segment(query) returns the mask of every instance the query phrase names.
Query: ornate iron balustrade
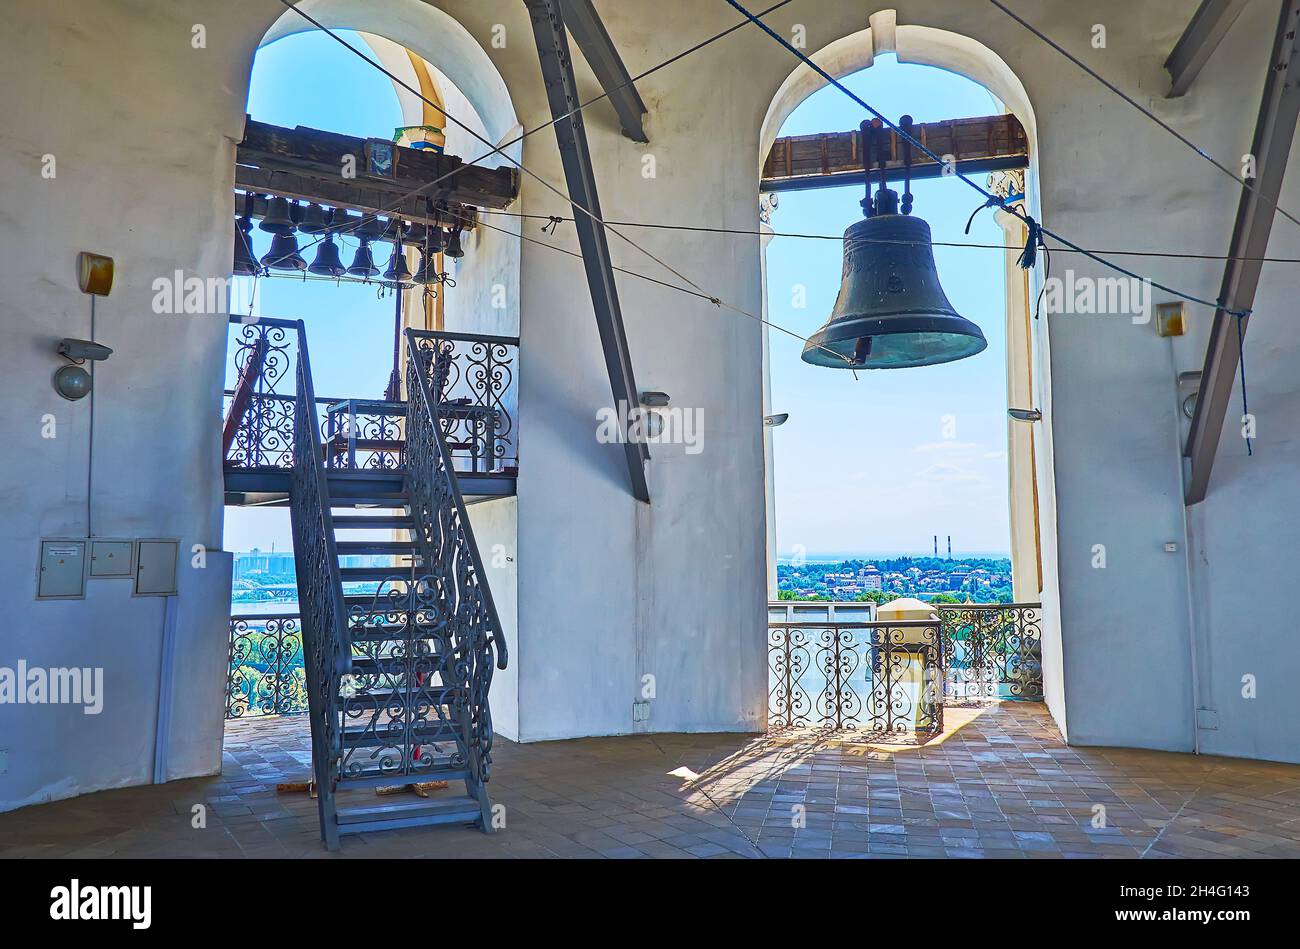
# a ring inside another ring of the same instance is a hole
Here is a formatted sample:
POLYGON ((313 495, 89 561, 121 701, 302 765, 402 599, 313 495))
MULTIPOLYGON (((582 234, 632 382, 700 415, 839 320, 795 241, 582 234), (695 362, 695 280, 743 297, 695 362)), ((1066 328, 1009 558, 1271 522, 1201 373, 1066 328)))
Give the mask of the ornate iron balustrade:
POLYGON ((936 605, 934 621, 851 622, 836 613, 859 610, 867 604, 778 601, 769 604, 769 728, 816 728, 894 734, 909 731, 932 733, 943 729, 943 706, 964 701, 1007 699, 1041 700, 1043 695, 1041 656, 1041 607, 1040 603, 936 605))
POLYGON ((422 336, 408 329, 407 388, 408 394, 406 481, 415 527, 413 535, 421 556, 425 598, 420 604, 427 625, 437 633, 436 640, 444 656, 439 666, 442 681, 452 687, 451 713, 459 720, 470 771, 479 784, 489 779, 494 735, 488 698, 494 668, 506 669, 508 655, 500 621, 487 583, 486 572, 469 529, 469 521, 443 430, 440 408, 431 391, 429 373, 439 351, 436 346, 421 346, 422 336))
POLYGON ((300 616, 296 614, 251 614, 230 616, 230 623, 225 718, 230 719, 271 715, 296 714, 308 711, 300 616))
POLYGON ((330 850, 339 846, 334 791, 338 776, 341 746, 340 725, 335 706, 344 676, 351 673, 352 664, 335 539, 324 468, 306 338, 302 322, 298 321, 297 387, 294 420, 293 467, 291 473, 290 509, 300 607, 305 670, 313 748, 313 767, 323 835, 330 850))
MULTIPOLYGON (((427 356, 431 394, 437 394, 440 424, 455 470, 463 473, 518 469, 516 426, 518 338, 425 331, 416 331, 420 348, 427 356)), ((286 471, 293 467, 295 396, 282 390, 297 347, 296 322, 263 318, 251 323, 233 316, 230 346, 232 388, 225 389, 226 443, 225 466, 229 469, 286 471)), ((313 401, 324 461, 331 469, 398 470, 404 465, 407 404, 380 400, 317 398, 313 401)))
MULTIPOLYGON (((485 471, 517 469, 519 462, 516 425, 518 394, 516 381, 519 341, 517 337, 435 331, 407 330, 412 349, 422 354, 421 363, 425 366, 431 404, 436 404, 442 432, 457 471, 485 471)), ((414 398, 408 382, 408 398, 414 398)))
POLYGON ((1040 701, 1043 697, 1041 650, 1041 604, 1036 603, 939 605, 937 609, 943 627, 947 662, 944 684, 944 695, 953 699, 1020 699, 1040 701))
POLYGON ((251 323, 233 315, 229 322, 236 328, 230 340, 235 386, 225 392, 226 425, 230 432, 225 461, 227 467, 244 469, 292 467, 294 398, 291 393, 279 391, 291 384, 284 381, 294 363, 298 339, 298 322, 263 318, 251 323))
POLYGON ((810 728, 851 731, 883 736, 939 733, 943 728, 943 636, 938 621, 848 622, 799 622, 770 620, 768 632, 769 666, 769 729, 810 728))

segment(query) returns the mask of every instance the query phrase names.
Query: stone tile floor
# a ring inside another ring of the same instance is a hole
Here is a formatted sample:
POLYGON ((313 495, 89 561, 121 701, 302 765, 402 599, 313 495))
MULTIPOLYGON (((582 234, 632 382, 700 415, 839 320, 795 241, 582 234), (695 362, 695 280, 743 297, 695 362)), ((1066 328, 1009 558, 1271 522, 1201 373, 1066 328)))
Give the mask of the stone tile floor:
POLYGON ((499 740, 490 788, 495 802, 505 805, 506 829, 489 836, 469 827, 439 827, 344 836, 341 853, 327 854, 319 840, 315 802, 303 793, 276 793, 276 782, 304 778, 311 757, 305 717, 246 720, 228 724, 222 775, 106 792, 0 814, 0 857, 579 857, 770 858, 929 857, 975 858, 1300 857, 1300 766, 1130 750, 1066 747, 1041 704, 1005 703, 981 708, 947 710, 950 730, 924 747, 874 745, 817 734, 775 736, 659 734, 520 745, 499 740), (207 827, 195 830, 190 818, 195 804, 207 805, 207 827))

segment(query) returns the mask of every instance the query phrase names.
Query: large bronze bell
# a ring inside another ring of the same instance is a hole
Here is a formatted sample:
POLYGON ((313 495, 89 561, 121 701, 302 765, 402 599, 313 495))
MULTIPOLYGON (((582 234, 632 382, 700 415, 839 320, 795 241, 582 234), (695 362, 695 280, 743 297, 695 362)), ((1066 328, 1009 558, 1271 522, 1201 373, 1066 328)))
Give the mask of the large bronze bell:
POLYGON ((861 124, 860 132, 867 193, 862 205, 865 217, 845 230, 842 284, 829 321, 809 339, 801 355, 804 362, 820 366, 855 369, 889 369, 936 365, 975 355, 988 346, 979 326, 956 313, 939 283, 934 257, 930 227, 924 220, 911 216, 911 116, 902 116, 899 142, 903 156, 905 188, 900 212, 899 196, 887 187, 886 164, 894 153, 880 118, 861 124), (879 166, 879 187, 873 200, 870 189, 873 161, 879 166))
POLYGON ((988 346, 979 326, 956 313, 940 285, 933 254, 929 224, 911 215, 885 213, 857 221, 846 230, 842 284, 829 321, 807 342, 801 358, 810 364, 839 368, 870 369, 904 368, 940 364, 975 355, 988 346))

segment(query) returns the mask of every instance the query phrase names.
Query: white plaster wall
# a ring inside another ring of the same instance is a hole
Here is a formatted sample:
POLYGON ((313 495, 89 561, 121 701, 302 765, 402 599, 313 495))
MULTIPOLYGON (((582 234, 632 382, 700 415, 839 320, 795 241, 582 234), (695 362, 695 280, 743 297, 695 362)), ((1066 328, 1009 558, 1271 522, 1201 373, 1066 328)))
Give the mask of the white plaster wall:
MULTIPOLYGON (((190 28, 199 18, 183 5, 159 5, 142 18, 139 3, 113 2, 97 4, 23 4, 0 36, 0 80, 9 91, 0 105, 0 367, 6 452, 0 470, 0 574, 7 615, 0 637, 0 665, 104 667, 105 710, 95 717, 69 706, 0 706, 0 745, 9 751, 9 772, 0 776, 0 808, 149 780, 152 762, 164 599, 132 597, 130 580, 93 580, 83 601, 35 602, 35 561, 39 536, 85 534, 89 400, 69 404, 51 387, 58 338, 88 336, 90 299, 77 290, 75 256, 83 248, 114 256, 118 270, 111 296, 97 302, 97 338, 115 351, 96 371, 93 527, 100 537, 179 537, 184 552, 194 544, 221 549, 220 394, 225 316, 160 316, 151 311, 151 281, 178 268, 199 276, 228 275, 233 147, 244 95, 231 93, 248 64, 234 34, 213 24, 206 52, 190 48, 190 28), (42 419, 49 413, 57 422, 57 438, 42 438, 42 419), (54 155, 56 178, 42 178, 42 155, 54 155)), ((229 561, 213 553, 205 570, 191 570, 188 553, 181 557, 177 650, 182 669, 206 705, 176 719, 172 776, 216 772, 220 765, 221 705, 210 688, 224 665, 229 561)))
MULTIPOLYGON (((0 78, 13 93, 0 106, 0 363, 9 453, 0 470, 0 567, 10 608, 0 655, 44 664, 103 661, 116 704, 95 722, 0 707, 11 773, 0 777, 0 806, 147 779, 162 606, 96 583, 86 603, 35 604, 30 597, 37 536, 81 531, 86 406, 60 403, 49 387, 54 339, 86 332, 86 302, 72 283, 74 252, 86 246, 118 257, 119 284, 100 310, 100 338, 118 350, 99 375, 96 531, 220 545, 220 475, 216 431, 225 329, 222 319, 160 318, 149 312, 149 280, 178 266, 206 275, 225 274, 231 241, 231 166, 253 50, 284 7, 274 0, 103 3, 24 5, 0 38, 0 78), (60 438, 40 440, 39 416, 58 414, 60 438), (58 155, 59 179, 40 179, 42 154, 58 155), (208 26, 207 50, 189 48, 193 23, 208 26)), ((656 676, 651 730, 757 729, 766 697, 761 332, 754 321, 631 277, 618 278, 638 383, 705 412, 704 452, 653 448, 650 507, 630 499, 621 448, 595 442, 595 412, 611 399, 580 263, 529 243, 520 252, 520 424, 524 448, 518 500, 518 731, 524 740, 629 731, 643 674, 656 676)), ((1217 708, 1218 728, 1200 736, 1202 750, 1296 761, 1297 698, 1284 679, 1300 657, 1279 603, 1295 580, 1297 388, 1293 370, 1297 335, 1284 307, 1298 292, 1290 270, 1267 265, 1246 352, 1261 434, 1253 460, 1226 437, 1209 498, 1192 517, 1193 563, 1161 546, 1184 535, 1173 388, 1175 371, 1200 367, 1210 313, 1193 306, 1189 337, 1168 341, 1117 318, 1051 316, 1050 358, 1037 371, 1052 426, 1038 442, 1047 600, 1059 592, 1060 673, 1046 654, 1049 702, 1075 742, 1192 749, 1194 643, 1203 704, 1217 708), (1258 698, 1240 699, 1240 677, 1259 676, 1258 698), (1093 544, 1107 544, 1108 569, 1090 567, 1093 544)), ((1013 66, 1038 119, 1041 219, 1083 244, 1224 253, 1238 188, 987 4, 911 0, 897 4, 898 20, 970 35, 1013 66)), ((769 39, 748 28, 644 80, 651 145, 624 140, 606 102, 587 115, 605 217, 757 228, 759 129, 792 63, 769 39), (641 177, 643 154, 656 156, 657 178, 641 177)), ((1248 149, 1274 14, 1252 3, 1187 98, 1166 103, 1160 63, 1196 4, 1191 0, 1040 4, 1035 22, 1227 161, 1248 149), (1088 46, 1095 22, 1109 26, 1106 50, 1088 46)), ((439 3, 463 24, 463 34, 430 31, 419 0, 368 7, 422 32, 426 59, 441 42, 499 69, 519 123, 531 128, 549 118, 523 4, 439 3), (506 25, 507 49, 490 47, 493 24, 506 25)), ((684 1, 597 3, 633 74, 736 22, 733 10, 684 1)), ((753 313, 761 312, 759 239, 638 230, 631 235, 715 294, 753 313)), ((802 0, 770 18, 781 31, 804 22, 813 50, 864 27, 864 8, 854 0, 802 0)), ((210 676, 219 668, 211 638, 224 641, 226 620, 215 596, 204 616, 183 612, 181 634, 210 676)), ((1148 266, 1162 280, 1212 297, 1222 270, 1214 263, 1163 260, 1148 266)), ((529 137, 523 160, 548 182, 564 180, 552 136, 529 137)), ((184 768, 217 767, 214 718, 200 716, 184 768)), ((568 215, 560 198, 526 177, 518 210, 568 215)), ((610 239, 616 264, 674 279, 617 237, 610 239)), ((1295 232, 1282 222, 1271 252, 1296 255, 1295 232)), ((576 249, 571 224, 545 240, 576 249)), ((585 98, 597 88, 579 57, 579 85, 585 98)), ((1300 206, 1294 179, 1283 203, 1300 206)), ((387 35, 375 22, 343 24, 387 35)))
POLYGON ((500 620, 508 651, 508 664, 505 670, 497 669, 494 673, 489 699, 494 727, 497 733, 511 740, 517 740, 519 732, 518 686, 520 669, 524 661, 520 652, 517 591, 518 585, 518 505, 516 497, 468 504, 469 518, 487 574, 488 585, 500 620))

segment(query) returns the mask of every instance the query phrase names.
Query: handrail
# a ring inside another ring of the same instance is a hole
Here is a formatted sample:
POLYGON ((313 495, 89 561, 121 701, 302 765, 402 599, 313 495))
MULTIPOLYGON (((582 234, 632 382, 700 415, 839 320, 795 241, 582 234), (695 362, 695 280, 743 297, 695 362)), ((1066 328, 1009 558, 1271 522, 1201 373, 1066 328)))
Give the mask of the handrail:
POLYGON ((409 327, 407 331, 410 337, 429 339, 446 339, 455 341, 474 342, 520 346, 520 338, 516 336, 510 336, 487 334, 480 334, 448 331, 420 330, 409 327))
MULTIPOLYGON (((263 325, 302 330, 304 325, 302 320, 293 320, 277 318, 240 316, 231 314, 228 321, 232 324, 249 325, 263 325)), ((303 336, 300 331, 299 338, 303 336)))
MULTIPOLYGON (((407 375, 417 380, 418 399, 431 421, 434 446, 450 481, 450 493, 462 524, 469 528, 470 522, 455 473, 450 453, 446 447, 436 405, 429 390, 428 378, 420 362, 420 354, 415 342, 417 338, 430 336, 432 331, 419 331, 407 328, 408 360, 415 371, 407 375)), ((489 641, 497 653, 497 668, 503 670, 508 666, 508 649, 487 578, 487 574, 475 543, 467 543, 472 566, 479 581, 477 587, 483 599, 492 627, 492 634, 489 641)), ((413 408, 418 400, 408 392, 409 403, 413 408)))
MULTIPOLYGON (((329 585, 332 595, 335 620, 334 641, 339 648, 338 674, 346 675, 352 672, 351 652, 346 621, 347 613, 342 595, 342 586, 330 506, 328 502, 328 483, 322 460, 323 454, 318 427, 313 416, 310 424, 305 426, 309 433, 309 451, 306 456, 312 459, 318 499, 320 499, 319 513, 325 549, 325 561, 329 576, 329 585)), ((300 379, 306 404, 316 405, 304 322, 299 320, 295 323, 298 333, 298 354, 300 379)))

